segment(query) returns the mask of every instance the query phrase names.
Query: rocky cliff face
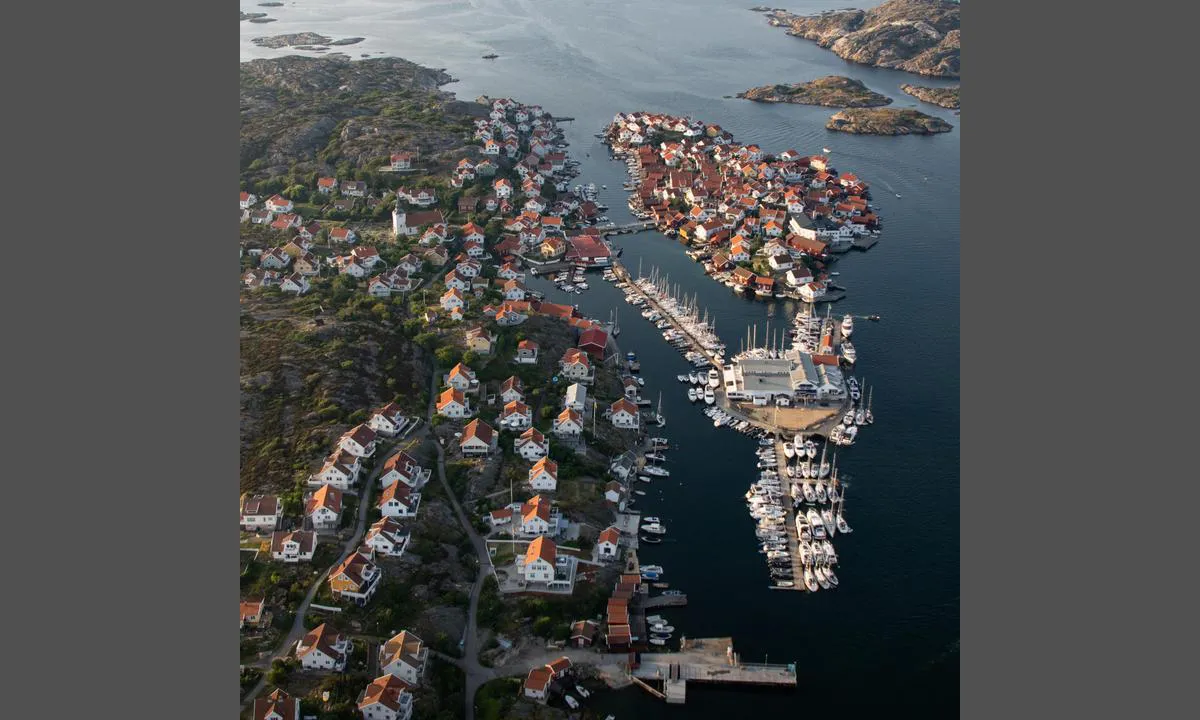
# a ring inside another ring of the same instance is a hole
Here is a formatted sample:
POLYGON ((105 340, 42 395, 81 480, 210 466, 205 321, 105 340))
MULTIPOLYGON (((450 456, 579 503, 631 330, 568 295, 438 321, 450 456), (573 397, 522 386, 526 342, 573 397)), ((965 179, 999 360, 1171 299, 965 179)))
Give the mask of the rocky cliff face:
POLYGON ((860 109, 844 110, 832 116, 826 124, 827 129, 856 134, 889 135, 930 134, 948 132, 954 127, 942 120, 911 109, 860 109))
POLYGON ((869 11, 857 10, 833 11, 813 16, 798 16, 783 11, 769 14, 770 24, 786 28, 789 34, 814 41, 845 59, 868 65, 901 70, 929 76, 959 78, 960 33, 959 4, 948 0, 891 0, 869 11))
POLYGON ((762 102, 780 102, 817 105, 831 107, 874 107, 890 104, 892 99, 870 90, 860 81, 840 76, 828 76, 808 82, 789 85, 770 85, 752 88, 740 94, 736 97, 762 102))

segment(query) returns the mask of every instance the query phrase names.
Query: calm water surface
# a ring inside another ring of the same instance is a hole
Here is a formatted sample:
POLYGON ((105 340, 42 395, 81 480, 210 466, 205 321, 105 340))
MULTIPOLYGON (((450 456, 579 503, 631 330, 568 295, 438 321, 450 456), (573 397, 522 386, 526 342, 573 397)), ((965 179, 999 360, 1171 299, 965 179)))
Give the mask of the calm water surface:
MULTIPOLYGON (((621 718, 667 714, 700 718, 816 712, 871 718, 882 712, 941 717, 957 713, 959 613, 959 149, 961 118, 899 92, 902 82, 939 86, 951 83, 850 64, 811 43, 786 36, 741 1, 524 0, 303 2, 259 10, 247 0, 243 11, 266 11, 279 22, 263 25, 240 23, 242 60, 286 53, 253 46, 252 37, 306 31, 367 40, 341 49, 351 56, 390 54, 446 70, 461 81, 446 87, 463 98, 509 96, 576 119, 564 124, 572 157, 584 162, 579 182, 595 182, 614 222, 631 219, 625 209, 624 169, 593 136, 619 111, 646 110, 701 117, 775 153, 791 148, 807 154, 829 147, 838 170, 855 172, 870 183, 884 219, 884 239, 868 253, 849 253, 834 266, 849 296, 835 305, 835 313, 880 314, 882 323, 857 323, 858 375, 874 388, 875 423, 838 460, 850 483, 845 514, 855 533, 837 540, 840 588, 810 595, 767 590, 768 578, 741 495, 754 479, 754 440, 717 428, 688 402, 675 377, 690 367, 627 303, 620 292, 595 277, 588 292, 570 299, 592 317, 606 319, 614 306, 622 318, 621 348, 639 353, 650 399, 662 392, 667 436, 684 447, 670 454, 671 478, 651 484, 638 509, 662 516, 670 531, 668 542, 642 551, 644 561, 664 565, 670 584, 689 593, 689 607, 664 613, 681 632, 694 637, 731 635, 744 660, 798 663, 801 684, 796 692, 734 691, 689 687, 687 706, 670 708, 634 689, 596 697, 591 706, 621 718), (754 103, 725 97, 755 85, 806 80, 829 74, 847 75, 894 99, 894 107, 914 107, 949 120, 956 130, 940 136, 886 138, 844 135, 823 129, 831 109, 754 103)), ((679 244, 655 232, 619 237, 627 267, 660 268, 716 315, 718 333, 735 349, 749 325, 780 327, 794 309, 789 303, 748 302, 704 277, 679 244)), ((817 11, 849 5, 844 1, 788 3, 792 11, 817 11)), ((566 299, 550 287, 551 300, 566 299)))

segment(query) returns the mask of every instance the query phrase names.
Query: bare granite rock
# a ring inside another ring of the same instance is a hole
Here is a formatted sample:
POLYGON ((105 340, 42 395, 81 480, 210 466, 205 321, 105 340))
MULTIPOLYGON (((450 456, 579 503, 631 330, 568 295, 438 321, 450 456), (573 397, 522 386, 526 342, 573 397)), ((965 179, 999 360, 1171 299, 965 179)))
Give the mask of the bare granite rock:
POLYGON ((899 88, 904 92, 923 101, 950 109, 960 109, 959 87, 945 88, 932 88, 916 85, 904 84, 899 88))
POLYGON ((932 134, 948 132, 954 127, 941 119, 910 109, 895 109, 889 108, 877 109, 856 108, 844 110, 832 116, 826 124, 827 129, 855 134, 889 135, 932 134))
POLYGON ((737 97, 760 102, 775 102, 817 105, 831 107, 875 107, 890 104, 892 99, 870 90, 861 81, 841 76, 828 76, 804 83, 770 85, 753 88, 738 94, 737 97))

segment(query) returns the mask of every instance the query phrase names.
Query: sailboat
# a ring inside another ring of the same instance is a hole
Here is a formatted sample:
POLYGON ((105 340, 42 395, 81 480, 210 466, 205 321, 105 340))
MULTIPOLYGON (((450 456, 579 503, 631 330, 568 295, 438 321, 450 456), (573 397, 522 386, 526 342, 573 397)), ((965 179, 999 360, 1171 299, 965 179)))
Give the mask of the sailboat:
POLYGON ((661 411, 662 407, 662 395, 660 391, 658 401, 658 408, 655 416, 655 420, 658 427, 664 427, 666 422, 664 417, 661 411))
POLYGON ((871 408, 871 401, 873 394, 873 388, 868 389, 867 405, 864 417, 866 424, 873 424, 874 420, 871 408))
POLYGON ((620 327, 617 318, 617 312, 614 307, 613 323, 612 330, 612 335, 615 337, 620 334, 620 327))
POLYGON ((825 570, 826 577, 828 581, 831 586, 836 588, 838 586, 839 582, 836 576, 833 571, 831 567, 826 567, 825 570))

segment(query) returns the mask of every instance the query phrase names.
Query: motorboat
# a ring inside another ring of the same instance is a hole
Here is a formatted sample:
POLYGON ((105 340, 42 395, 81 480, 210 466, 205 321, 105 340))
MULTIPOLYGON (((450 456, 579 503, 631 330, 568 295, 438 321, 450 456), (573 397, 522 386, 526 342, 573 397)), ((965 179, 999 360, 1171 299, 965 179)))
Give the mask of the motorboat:
POLYGON ((687 376, 689 382, 694 385, 699 383, 696 373, 691 373, 687 376))
POLYGON ((644 570, 640 572, 640 577, 644 580, 657 580, 662 574, 644 570))
POLYGON ((648 516, 641 518, 641 524, 655 524, 660 523, 660 519, 655 516, 648 516))
POLYGON ((792 444, 788 442, 783 442, 783 451, 785 455, 789 460, 795 457, 795 450, 792 444))
POLYGON ((666 640, 659 637, 651 637, 648 642, 652 645, 659 646, 663 646, 666 644, 666 640))
POLYGON ((673 633, 675 629, 672 625, 657 624, 650 625, 650 630, 655 633, 662 633, 666 634, 673 633))
POLYGON ((847 446, 853 444, 856 438, 859 427, 851 425, 845 429, 842 435, 842 439, 841 444, 847 446))
POLYGON ((649 544, 659 544, 663 541, 661 538, 650 536, 639 536, 640 541, 649 544))
POLYGON ((677 375, 677 380, 682 383, 684 383, 688 382, 688 376, 686 375, 677 375))
POLYGON ((715 368, 711 368, 708 372, 708 385, 715 388, 720 386, 721 382, 720 372, 715 368))
POLYGON ((651 572, 649 573, 663 574, 665 571, 663 567, 658 565, 646 565, 640 567, 640 572, 644 573, 651 572))
POLYGON ((652 446, 660 447, 664 448, 669 445, 669 439, 662 437, 652 437, 648 439, 652 446))
POLYGON ((706 404, 711 405, 715 404, 715 395, 712 387, 705 387, 703 396, 706 404))
POLYGON ((812 484, 806 483, 802 483, 802 491, 805 501, 812 503, 816 503, 816 494, 815 489, 812 484))
POLYGON ((702 396, 698 394, 696 389, 694 387, 687 390, 687 396, 690 402, 694 402, 698 400, 702 396))
POLYGON ((632 492, 636 495, 641 496, 645 496, 646 494, 645 490, 636 489, 632 492))
POLYGON ((666 531, 665 527, 660 524, 655 523, 653 524, 646 524, 641 526, 641 531, 655 535, 665 535, 667 531, 666 531))
POLYGON ((646 483, 652 483, 652 478, 648 476, 644 475, 638 475, 637 477, 638 481, 646 483))
POLYGON ((587 699, 590 695, 589 691, 582 687, 577 685, 575 689, 581 697, 587 699))
POLYGON ((853 532, 839 511, 836 516, 836 526, 839 533, 846 534, 853 532))
POLYGON ((822 589, 829 589, 831 586, 821 565, 814 568, 814 572, 819 584, 822 589))
POLYGON ((648 475, 663 477, 669 476, 670 472, 662 467, 653 465, 642 467, 642 472, 648 475))
POLYGON ((795 584, 790 580, 782 580, 774 582, 774 587, 781 588, 793 588, 795 584))
POLYGON ((658 615, 652 615, 646 617, 646 622, 652 625, 657 624, 665 624, 665 620, 662 616, 658 615))
POLYGON ((817 482, 814 487, 816 502, 824 504, 828 501, 825 484, 817 482))
POLYGON ((853 317, 848 314, 844 316, 841 325, 841 331, 843 336, 847 338, 853 333, 853 317))
POLYGON ((662 593, 662 595, 667 596, 682 596, 685 594, 680 590, 667 590, 662 593))
POLYGON ((579 702, 574 698, 568 694, 564 696, 564 700, 571 709, 577 709, 579 706, 579 702))
POLYGON ((648 452, 643 456, 648 460, 659 462, 666 461, 666 457, 661 454, 653 452, 648 452))
POLYGON ((812 570, 806 567, 803 573, 804 584, 807 590, 811 592, 816 592, 818 588, 818 584, 813 574, 812 570))
POLYGON ((848 342, 843 342, 841 347, 843 358, 849 363, 854 364, 856 361, 856 352, 853 346, 848 342))

